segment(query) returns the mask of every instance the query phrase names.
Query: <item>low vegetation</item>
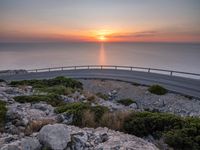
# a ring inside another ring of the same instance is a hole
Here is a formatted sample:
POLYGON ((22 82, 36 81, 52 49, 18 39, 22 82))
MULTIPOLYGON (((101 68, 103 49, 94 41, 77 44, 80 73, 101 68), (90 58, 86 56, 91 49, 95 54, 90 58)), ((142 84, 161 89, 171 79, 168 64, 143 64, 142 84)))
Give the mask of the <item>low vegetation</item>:
POLYGON ((76 80, 70 78, 62 77, 64 76, 60 76, 52 79, 34 80, 27 80, 17 81, 13 81, 9 84, 13 86, 26 85, 33 86, 33 88, 45 88, 55 86, 61 86, 68 87, 74 89, 82 89, 82 83, 76 80))
POLYGON ((144 137, 142 136, 152 135, 156 138, 160 138, 162 136, 167 144, 175 149, 185 150, 189 149, 193 149, 195 150, 200 149, 200 118, 183 118, 175 115, 164 113, 141 112, 140 112, 138 113, 132 113, 124 123, 124 127, 123 130, 128 133, 133 134, 137 136, 144 137))
POLYGON ((98 92, 100 93, 96 93, 96 97, 97 96, 105 100, 108 100, 109 98, 109 96, 105 94, 98 92))
POLYGON ((66 87, 62 85, 58 85, 54 86, 41 88, 37 88, 36 92, 37 91, 39 93, 43 92, 46 93, 60 95, 67 95, 71 94, 75 92, 75 89, 68 87, 66 87))
POLYGON ((3 129, 6 118, 6 111, 7 113, 6 103, 0 100, 0 131, 4 130, 3 129))
POLYGON ((132 104, 133 103, 135 103, 135 101, 131 99, 127 98, 128 99, 123 99, 116 101, 119 103, 123 105, 128 106, 132 104))
MULTIPOLYGON (((94 122, 98 122, 101 117, 102 117, 104 113, 108 111, 108 108, 103 106, 91 106, 87 103, 75 102, 77 103, 69 103, 61 106, 56 109, 56 112, 61 113, 65 113, 71 115, 73 115, 73 125, 82 126, 85 119, 88 119, 89 115, 90 114, 94 115, 93 116, 92 121, 94 122), (88 116, 84 116, 88 118, 84 118, 83 117, 86 112, 88 112, 88 116)), ((89 118, 90 120, 87 121, 91 121, 91 119, 92 118, 89 118)), ((86 122, 85 124, 87 124, 86 122)))
POLYGON ((110 112, 107 107, 101 106, 90 106, 89 103, 82 103, 78 102, 76 103, 72 103, 61 106, 56 109, 57 113, 64 113, 71 114, 74 116, 72 124, 82 127, 99 127, 97 126, 107 127, 111 129, 117 130, 131 134, 141 137, 146 137, 144 136, 152 135, 153 137, 158 139, 162 137, 168 145, 176 149, 184 150, 189 149, 193 149, 195 150, 200 149, 200 118, 185 118, 171 114, 166 113, 152 112, 142 112, 122 111, 118 111, 110 112))
POLYGON ((148 90, 150 92, 157 95, 163 95, 167 93, 167 90, 163 87, 159 85, 153 85, 149 87, 148 90))
POLYGON ((14 100, 20 103, 33 103, 42 102, 46 102, 51 105, 54 106, 58 106, 63 104, 64 103, 61 99, 59 95, 54 94, 51 94, 47 95, 39 95, 23 96, 18 96, 14 97, 14 100))

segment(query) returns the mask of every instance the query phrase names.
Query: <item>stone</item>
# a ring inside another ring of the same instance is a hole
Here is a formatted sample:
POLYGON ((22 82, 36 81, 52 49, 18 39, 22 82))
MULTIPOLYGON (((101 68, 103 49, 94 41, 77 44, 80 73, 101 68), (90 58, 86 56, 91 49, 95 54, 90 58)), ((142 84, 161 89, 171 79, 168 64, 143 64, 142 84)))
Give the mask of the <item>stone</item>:
POLYGON ((89 147, 89 145, 87 143, 88 137, 86 133, 87 132, 81 132, 71 135, 71 141, 72 139, 71 144, 71 148, 75 150, 83 150, 87 147, 89 147))
POLYGON ((37 150, 41 148, 41 144, 39 143, 38 139, 29 137, 22 139, 21 144, 22 150, 37 150))
POLYGON ((39 133, 38 138, 39 136, 39 141, 46 146, 54 150, 64 150, 67 146, 68 142, 70 142, 70 133, 66 125, 62 124, 55 124, 53 125, 47 125, 43 127, 42 128, 39 133))
POLYGON ((20 140, 18 140, 8 144, 4 144, 3 147, 2 146, 0 150, 37 150, 41 149, 41 145, 37 139, 35 138, 29 137, 25 137, 27 138, 23 138, 20 140))
POLYGON ((128 106, 133 109, 138 109, 138 107, 136 103, 132 103, 132 104, 128 106))

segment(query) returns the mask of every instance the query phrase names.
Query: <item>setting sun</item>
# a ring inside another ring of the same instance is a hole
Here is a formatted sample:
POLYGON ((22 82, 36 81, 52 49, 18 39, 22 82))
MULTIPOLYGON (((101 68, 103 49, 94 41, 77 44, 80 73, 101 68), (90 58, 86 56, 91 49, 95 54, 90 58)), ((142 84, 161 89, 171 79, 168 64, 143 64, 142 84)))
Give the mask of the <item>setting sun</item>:
POLYGON ((97 38, 101 41, 106 41, 108 39, 104 36, 100 36, 97 38))

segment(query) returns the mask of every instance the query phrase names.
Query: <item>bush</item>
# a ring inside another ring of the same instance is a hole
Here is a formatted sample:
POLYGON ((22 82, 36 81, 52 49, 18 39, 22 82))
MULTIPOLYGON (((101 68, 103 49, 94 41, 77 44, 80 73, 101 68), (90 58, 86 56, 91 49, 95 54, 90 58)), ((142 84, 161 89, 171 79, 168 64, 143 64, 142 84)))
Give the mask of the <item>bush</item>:
POLYGON ((45 92, 51 94, 64 95, 68 95, 74 92, 74 89, 70 88, 71 87, 66 87, 62 85, 56 85, 56 86, 41 88, 36 89, 40 92, 45 92))
POLYGON ((4 126, 4 125, 6 118, 6 111, 7 113, 6 103, 2 101, 0 101, 0 132, 4 126))
POLYGON ((77 88, 82 89, 82 83, 76 80, 69 78, 67 78, 61 76, 51 79, 35 80, 27 80, 17 81, 13 81, 9 84, 14 86, 25 85, 29 85, 34 87, 35 88, 42 88, 54 86, 59 85, 66 86, 64 87, 77 88))
POLYGON ((108 100, 109 98, 109 96, 105 94, 98 92, 100 93, 96 93, 96 97, 97 96, 105 100, 108 100))
POLYGON ((183 127, 183 128, 171 130, 171 131, 165 133, 164 136, 165 142, 172 147, 176 149, 186 150, 188 149, 192 149, 196 150, 200 149, 200 119, 198 118, 187 118, 185 119, 185 123, 183 127))
POLYGON ((57 106, 62 104, 64 103, 60 98, 59 96, 54 94, 49 94, 51 95, 39 95, 23 96, 18 96, 14 97, 14 100, 20 103, 32 103, 43 102, 47 102, 49 104, 53 106, 57 106))
POLYGON ((135 101, 131 99, 120 99, 122 100, 118 100, 117 102, 126 106, 128 106, 132 104, 133 103, 135 103, 135 101))
POLYGON ((184 121, 179 117, 171 114, 163 113, 142 112, 141 112, 135 112, 131 114, 125 122, 124 125, 124 129, 127 133, 136 135, 137 136, 141 137, 146 136, 150 134, 152 135, 159 136, 159 133, 164 131, 168 131, 172 129, 181 128, 183 125, 184 121))
MULTIPOLYGON (((64 105, 57 108, 56 107, 56 112, 59 113, 65 113, 71 115, 73 115, 73 120, 72 124, 75 125, 79 126, 83 126, 83 120, 85 120, 85 118, 83 118, 84 113, 87 111, 89 111, 92 115, 93 113, 94 117, 90 117, 94 119, 94 123, 95 122, 99 123, 98 122, 105 112, 108 111, 108 108, 103 106, 91 106, 87 103, 75 102, 77 103, 69 103, 64 105)), ((91 122, 92 122, 91 120, 87 120, 91 122)), ((87 122, 84 123, 87 124, 87 122)))
POLYGON ((152 85, 152 86, 148 88, 148 91, 154 94, 159 95, 163 95, 167 93, 167 90, 161 86, 159 85, 152 85))

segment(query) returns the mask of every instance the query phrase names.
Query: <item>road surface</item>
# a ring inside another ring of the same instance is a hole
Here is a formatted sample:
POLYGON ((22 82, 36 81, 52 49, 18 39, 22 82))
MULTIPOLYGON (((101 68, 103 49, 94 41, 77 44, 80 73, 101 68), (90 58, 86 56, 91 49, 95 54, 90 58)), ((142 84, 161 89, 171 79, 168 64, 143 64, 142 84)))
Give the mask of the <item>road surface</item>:
POLYGON ((175 92, 190 96, 195 97, 200 99, 200 80, 196 79, 183 78, 183 77, 170 76, 161 74, 152 73, 136 71, 121 70, 109 69, 80 69, 76 70, 67 70, 61 71, 41 72, 33 73, 21 74, 2 76, 0 76, 0 79, 9 80, 7 81, 16 80, 20 80, 39 79, 43 79, 52 78, 58 76, 64 76, 77 79, 107 79, 118 80, 127 82, 136 83, 147 85, 149 85, 158 84, 163 86, 169 90, 175 92))

